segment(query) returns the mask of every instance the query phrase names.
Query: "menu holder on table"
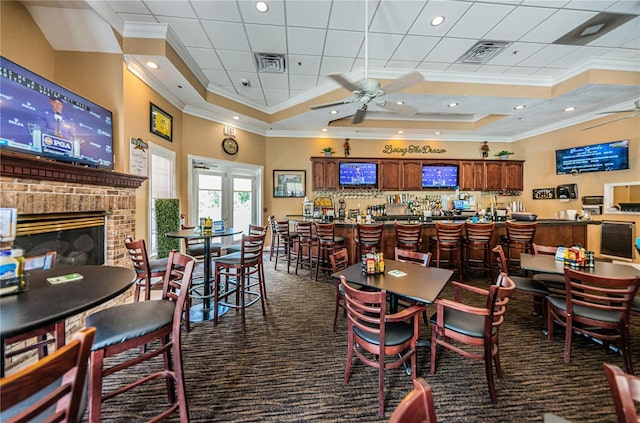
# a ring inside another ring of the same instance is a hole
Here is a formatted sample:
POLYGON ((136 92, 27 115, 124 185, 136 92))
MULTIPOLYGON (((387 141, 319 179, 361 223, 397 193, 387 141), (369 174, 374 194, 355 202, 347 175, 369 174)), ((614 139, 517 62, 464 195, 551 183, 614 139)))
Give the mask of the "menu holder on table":
POLYGON ((388 274, 395 277, 400 277, 408 275, 404 272, 396 269, 390 271, 389 270, 388 274))

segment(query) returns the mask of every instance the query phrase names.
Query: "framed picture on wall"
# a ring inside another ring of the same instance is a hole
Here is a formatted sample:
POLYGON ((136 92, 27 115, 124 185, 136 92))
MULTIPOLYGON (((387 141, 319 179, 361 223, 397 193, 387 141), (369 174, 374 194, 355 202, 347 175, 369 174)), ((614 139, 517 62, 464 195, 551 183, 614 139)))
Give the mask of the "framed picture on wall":
POLYGON ((273 170, 273 177, 274 197, 305 197, 306 185, 306 170, 273 170))
POLYGON ((152 103, 150 103, 150 132, 172 143, 172 116, 158 107, 152 103))

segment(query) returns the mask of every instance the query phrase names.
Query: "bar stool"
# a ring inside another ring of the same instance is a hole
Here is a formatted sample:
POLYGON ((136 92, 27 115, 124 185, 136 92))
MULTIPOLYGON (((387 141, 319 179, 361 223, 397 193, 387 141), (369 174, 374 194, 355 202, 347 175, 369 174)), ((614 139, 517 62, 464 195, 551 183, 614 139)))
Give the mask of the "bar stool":
POLYGON ((470 269, 478 268, 483 270, 485 277, 488 269, 491 282, 493 279, 493 270, 491 254, 493 234, 495 229, 495 222, 490 223, 466 223, 466 234, 462 239, 463 250, 465 255, 465 274, 470 269), (474 258, 474 251, 482 251, 482 259, 474 258))
POLYGON ((312 222, 297 222, 296 226, 296 230, 298 234, 298 250, 297 254, 295 274, 298 275, 298 267, 304 268, 306 266, 310 270, 311 276, 313 276, 314 262, 318 260, 314 255, 314 249, 318 244, 318 238, 313 229, 312 222))
POLYGON ((465 222, 459 223, 446 223, 436 222, 436 235, 430 237, 432 248, 435 249, 436 259, 436 267, 440 267, 442 253, 448 253, 447 265, 451 265, 454 261, 457 261, 458 267, 458 273, 461 279, 463 276, 461 264, 462 258, 462 244, 461 246, 462 233, 465 227, 465 222))
POLYGON ((357 261, 361 258, 362 255, 374 250, 381 251, 381 245, 383 228, 383 224, 357 224, 356 228, 357 230, 357 234, 355 240, 356 245, 357 261))
POLYGON ((291 261, 296 259, 296 255, 294 251, 294 246, 298 241, 298 233, 290 231, 290 224, 289 220, 281 220, 283 221, 276 220, 277 241, 277 245, 275 253, 275 262, 274 269, 277 270, 278 259, 283 254, 287 261, 287 272, 290 272, 291 261))
POLYGON ((270 215, 268 218, 268 225, 271 231, 270 246, 269 260, 272 261, 273 259, 274 253, 276 253, 278 245, 277 222, 277 221, 274 215, 270 215))
POLYGON ((335 223, 314 223, 317 238, 318 248, 318 256, 316 262, 316 272, 315 279, 318 280, 318 275, 320 270, 331 272, 333 270, 332 265, 330 260, 330 256, 339 250, 345 247, 345 241, 343 237, 335 236, 335 223))
POLYGON ((506 254, 507 263, 510 268, 519 268, 519 253, 533 253, 533 242, 537 226, 537 222, 529 223, 521 223, 509 221, 506 221, 506 235, 501 236, 501 242, 506 254), (513 253, 514 251, 518 252, 517 258, 513 258, 513 253), (515 262, 515 266, 511 265, 515 262))
POLYGON ((396 240, 396 247, 402 250, 416 251, 420 251, 422 226, 421 224, 401 224, 394 221, 394 225, 396 240))

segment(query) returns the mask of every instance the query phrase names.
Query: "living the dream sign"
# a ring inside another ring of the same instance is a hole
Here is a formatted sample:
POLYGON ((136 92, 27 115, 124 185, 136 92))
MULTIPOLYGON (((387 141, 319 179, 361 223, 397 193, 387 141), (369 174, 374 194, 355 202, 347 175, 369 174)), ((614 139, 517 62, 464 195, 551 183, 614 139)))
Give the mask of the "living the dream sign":
POLYGON ((387 144, 382 151, 383 154, 399 154, 404 157, 407 154, 438 154, 447 152, 447 149, 437 148, 433 148, 428 145, 410 145, 406 147, 394 147, 393 145, 387 144))

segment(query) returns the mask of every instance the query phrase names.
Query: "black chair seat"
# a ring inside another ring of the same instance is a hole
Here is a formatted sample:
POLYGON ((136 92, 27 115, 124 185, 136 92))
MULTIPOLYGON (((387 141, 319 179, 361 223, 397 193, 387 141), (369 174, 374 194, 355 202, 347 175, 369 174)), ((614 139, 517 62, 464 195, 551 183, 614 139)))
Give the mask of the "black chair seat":
MULTIPOLYGON (((205 243, 198 243, 196 244, 190 244, 186 249, 186 254, 197 257, 204 255, 205 243)), ((212 243, 210 246, 210 252, 216 254, 221 250, 222 245, 218 243, 212 243)), ((166 259, 165 261, 165 269, 166 267, 166 259)))
POLYGON ((541 273, 533 275, 533 279, 540 281, 551 287, 556 289, 560 289, 564 290, 565 284, 564 275, 547 273, 541 273))
POLYGON ((636 296, 633 301, 631 309, 633 312, 637 312, 640 313, 640 297, 636 296))
MULTIPOLYGON (((616 323, 622 321, 622 313, 617 311, 599 310, 574 304, 573 310, 575 315, 604 322, 616 323)), ((566 312, 566 297, 547 296, 548 303, 557 308, 566 312)))
MULTIPOLYGON (((224 255, 215 259, 214 262, 217 263, 231 265, 239 265, 242 263, 241 258, 241 252, 236 252, 224 255)), ((249 263, 253 260, 257 261, 260 257, 256 255, 245 255, 245 263, 249 263)))
POLYGON ((548 295, 550 292, 546 285, 541 281, 536 280, 531 278, 515 276, 510 276, 510 279, 515 283, 517 291, 525 291, 533 293, 537 293, 543 295, 548 295))
POLYGON ((96 336, 93 344, 92 351, 96 351, 152 332, 172 323, 175 305, 175 301, 155 300, 120 305, 99 311, 87 317, 86 322, 87 327, 96 326, 96 336))
MULTIPOLYGON (((389 322, 385 324, 385 345, 388 346, 399 345, 410 340, 413 335, 413 327, 411 324, 400 322, 389 322)), ((365 332, 354 325, 354 333, 369 343, 377 345, 379 344, 379 336, 370 332, 365 332)))
MULTIPOLYGON (((444 323, 444 327, 449 330, 476 338, 484 338, 484 330, 485 316, 476 314, 472 314, 458 310, 449 308, 445 308, 444 323)), ((431 324, 437 325, 437 313, 434 313, 430 319, 431 324)), ((492 327, 492 336, 497 332, 497 327, 492 327)))
MULTIPOLYGON (((161 258, 163 259, 151 260, 149 262, 149 266, 151 274, 152 273, 160 273, 165 271, 167 267, 167 262, 168 258, 161 258)), ((135 269, 137 273, 142 274, 143 272, 139 269, 135 269)))

